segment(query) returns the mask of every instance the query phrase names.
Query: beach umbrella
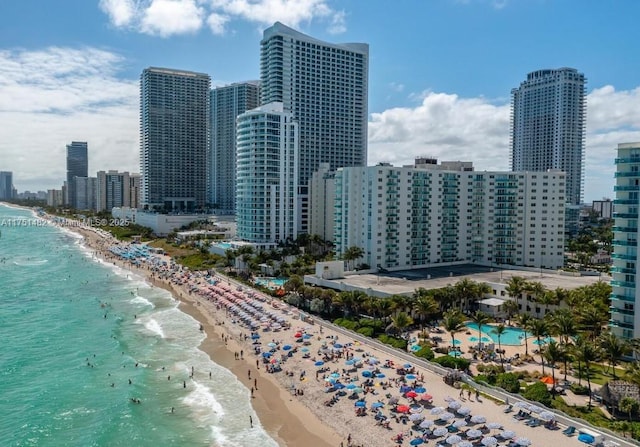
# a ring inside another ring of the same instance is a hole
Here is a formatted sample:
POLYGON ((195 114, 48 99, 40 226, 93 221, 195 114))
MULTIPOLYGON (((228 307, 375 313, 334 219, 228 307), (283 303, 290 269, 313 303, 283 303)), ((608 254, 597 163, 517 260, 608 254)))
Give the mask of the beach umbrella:
POLYGON ((473 447, 473 443, 469 441, 465 440, 462 440, 462 441, 458 443, 457 447, 473 447))
POLYGON ((472 416, 470 421, 475 424, 482 424, 486 422, 486 417, 479 415, 476 415, 472 416))
POLYGON ((446 396, 443 400, 446 402, 450 402, 455 400, 454 398, 450 396, 446 396))
POLYGON ((306 348, 302 348, 301 351, 301 352, 305 353, 309 352, 309 349, 305 347, 306 348))
POLYGON ((531 445, 531 441, 527 438, 521 437, 516 439, 515 438, 515 442, 518 446, 522 446, 525 447, 531 445))
POLYGON ((389 397, 388 403, 392 405, 397 404, 399 400, 397 397, 391 397, 390 399, 389 397))
POLYGON ((424 417, 422 414, 418 413, 413 413, 409 415, 409 420, 414 422, 417 421, 424 419, 424 417))
POLYGON ((376 373, 376 378, 381 379, 385 378, 386 377, 385 374, 381 373, 377 374, 376 373))
POLYGON ((371 358, 368 358, 367 363, 374 365, 380 363, 380 362, 377 358, 373 357, 369 357, 371 358))
POLYGON ((556 415, 553 413, 549 411, 544 411, 539 414, 539 416, 540 418, 546 421, 553 420, 555 419, 556 415))
POLYGON ((487 436, 489 437, 484 437, 481 441, 481 443, 485 446, 489 447, 490 446, 495 446, 498 442, 498 441, 495 437, 491 436, 487 436))
POLYGON ((471 430, 467 430, 466 435, 467 438, 471 439, 480 438, 483 434, 480 430, 474 429, 469 429, 471 430))
POLYGON ((372 409, 375 409, 383 407, 385 405, 381 402, 374 402, 371 406, 372 409))
POLYGON ((337 349, 342 349, 343 347, 343 345, 338 343, 337 343, 332 346, 337 349))
POLYGON ((443 412, 445 413, 441 413, 438 417, 439 420, 446 421, 453 419, 455 417, 454 414, 453 414, 449 412, 443 412))
POLYGON ((424 441, 420 438, 415 438, 411 440, 409 444, 413 446, 420 445, 424 443, 424 441))
POLYGON ((252 333, 251 338, 254 340, 256 340, 260 338, 260 335, 256 333, 252 333))
POLYGON ((410 407, 406 405, 400 405, 396 407, 396 411, 399 413, 407 413, 410 411, 410 407))
POLYGON ((411 369, 412 367, 413 366, 409 363, 405 363, 404 365, 403 363, 403 368, 407 369, 411 369))
POLYGON ((543 412, 546 411, 545 409, 539 406, 535 405, 530 405, 529 408, 530 411, 538 414, 543 412))
POLYGON ((324 365, 324 362, 322 361, 316 361, 314 364, 314 366, 319 367, 324 365))
POLYGON ((463 427, 467 425, 467 423, 465 420, 461 419, 460 420, 456 420, 453 424, 454 427, 459 428, 463 427))
POLYGON ((438 437, 445 436, 447 433, 448 435, 448 429, 444 427, 439 427, 435 429, 434 429, 432 433, 434 436, 438 437))
POLYGON ((510 430, 505 430, 501 432, 500 431, 499 435, 501 438, 506 439, 513 439, 516 435, 516 433, 514 431, 510 430))
POLYGON ((489 422, 491 423, 487 423, 486 426, 487 428, 492 430, 495 429, 500 429, 502 428, 502 424, 497 422, 489 422))
POLYGON ((293 349, 292 348, 292 346, 290 345, 285 345, 281 348, 286 351, 293 349))
POLYGON ((294 335, 295 338, 300 338, 304 335, 300 332, 296 332, 294 335))
POLYGON ((346 360, 345 363, 345 365, 350 366, 354 364, 354 361, 352 360, 346 360))
POLYGON ((364 401, 357 401, 356 403, 355 401, 355 406, 358 407, 364 407, 366 406, 366 402, 364 401))
POLYGON ((527 409, 527 411, 530 407, 530 404, 526 402, 522 401, 518 401, 513 405, 517 408, 527 409))
POLYGON ((363 392, 363 388, 359 387, 357 387, 353 389, 352 392, 358 394, 362 392, 363 392))
POLYGON ((429 428, 435 424, 434 420, 426 419, 425 420, 421 422, 419 426, 422 428, 426 429, 429 428))
POLYGON ((424 394, 420 396, 420 400, 427 401, 432 401, 433 397, 432 395, 428 394, 424 394))
POLYGON ((351 361, 352 359, 354 363, 358 363, 362 361, 363 360, 359 357, 352 357, 351 361))
POLYGON ((340 378, 340 374, 338 373, 331 373, 329 377, 337 379, 340 378))
POLYGON ((352 390, 358 387, 357 386, 357 385, 353 383, 349 383, 346 387, 348 390, 352 390))
POLYGON ((443 407, 435 407, 430 410, 430 414, 434 415, 438 415, 444 412, 445 411, 443 407))
POLYGON ((459 435, 455 435, 455 434, 447 437, 445 441, 447 444, 454 445, 458 444, 462 439, 459 435))
POLYGON ((412 390, 415 391, 417 393, 424 393, 426 392, 426 388, 419 386, 420 387, 416 387, 412 390))
POLYGON ((372 372, 367 370, 361 372, 362 376, 368 378, 372 377, 372 372))
POLYGON ((418 395, 417 394, 415 391, 410 391, 405 394, 405 397, 410 398, 414 398, 418 395))
POLYGON ((399 391, 404 394, 405 393, 412 390, 410 386, 406 385, 401 385, 399 391))
POLYGON ((425 408, 420 405, 411 405, 410 408, 411 413, 422 413, 424 409, 425 408))
POLYGON ((404 377, 408 380, 416 380, 417 378, 417 376, 413 374, 409 374, 404 377))
POLYGON ((272 356, 272 353, 270 352, 263 352, 262 355, 263 357, 268 358, 272 356))
POLYGON ((273 342, 271 342, 266 345, 271 348, 276 348, 277 346, 277 344, 273 342))
POLYGON ((311 338, 313 337, 309 334, 307 334, 305 333, 302 338, 306 340, 311 338))
POLYGON ((449 402, 448 407, 449 409, 456 410, 462 407, 462 404, 459 402, 454 400, 454 401, 449 402))
POLYGON ((468 407, 461 407, 456 410, 456 413, 463 416, 466 416, 471 413, 471 409, 468 407))

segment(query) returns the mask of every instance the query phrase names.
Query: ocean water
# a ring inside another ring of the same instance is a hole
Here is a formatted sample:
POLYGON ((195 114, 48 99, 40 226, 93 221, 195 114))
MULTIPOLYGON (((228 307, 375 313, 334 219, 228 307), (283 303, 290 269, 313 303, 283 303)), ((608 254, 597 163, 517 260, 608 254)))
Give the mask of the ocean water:
POLYGON ((35 225, 31 212, 0 205, 0 446, 277 446, 276 442, 265 432, 250 404, 249 391, 229 371, 215 363, 198 348, 204 337, 195 320, 177 309, 177 302, 164 290, 147 285, 141 277, 99 260, 81 244, 81 239, 66 230, 46 225, 35 225), (254 428, 249 427, 249 416, 253 418, 254 428))

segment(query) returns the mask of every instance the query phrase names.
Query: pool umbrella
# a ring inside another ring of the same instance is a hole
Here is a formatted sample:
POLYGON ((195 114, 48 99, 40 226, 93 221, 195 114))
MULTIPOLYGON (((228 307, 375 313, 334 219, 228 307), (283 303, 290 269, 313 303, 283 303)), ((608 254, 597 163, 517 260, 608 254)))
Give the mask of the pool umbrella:
POLYGON ((462 419, 455 421, 453 424, 454 427, 459 428, 463 427, 467 425, 467 423, 465 420, 462 419))
POLYGON ((412 421, 419 421, 425 418, 424 417, 422 414, 418 413, 414 413, 409 416, 409 420, 412 421))
POLYGON ((515 439, 515 443, 520 446, 524 446, 525 447, 531 445, 531 441, 527 438, 522 437, 515 439))
POLYGON ((417 393, 424 393, 426 392, 426 388, 422 387, 416 387, 412 390, 415 391, 417 393))
POLYGON ((506 439, 513 439, 516 435, 516 433, 514 431, 510 430, 505 430, 501 432, 500 431, 499 435, 501 438, 506 439))
POLYGON ((484 437, 481 441, 481 443, 485 446, 495 446, 498 442, 498 441, 495 437, 491 436, 487 436, 489 437, 484 437))
POLYGON ((417 393, 414 391, 410 391, 405 394, 405 397, 409 398, 413 398, 417 397, 417 393))
POLYGON ((483 433, 479 430, 475 429, 471 429, 466 432, 466 437, 470 439, 473 439, 481 437, 483 433))
POLYGON ((454 445, 458 444, 462 439, 459 435, 455 435, 455 434, 447 437, 445 441, 447 444, 454 445))
POLYGON ((463 416, 466 416, 471 413, 471 409, 468 407, 461 407, 456 410, 456 413, 463 416))
POLYGON ((434 420, 426 419, 425 420, 421 422, 419 426, 422 428, 429 428, 435 424, 434 420))
POLYGON ((432 434, 437 437, 446 436, 444 435, 448 434, 448 429, 444 427, 439 427, 434 430, 433 430, 432 434))
POLYGON ((455 417, 454 414, 453 414, 449 412, 443 412, 445 413, 441 413, 438 417, 439 420, 446 421, 453 419, 455 417))
POLYGON ((482 424, 486 422, 486 417, 479 415, 474 415, 476 416, 472 416, 470 421, 473 423, 478 423, 482 424))
POLYGON ((407 413, 410 411, 410 407, 406 405, 400 405, 396 407, 396 411, 400 413, 407 413))
POLYGON ((431 409, 430 412, 433 415, 438 415, 444 412, 444 408, 442 407, 435 407, 431 409))
POLYGON ((314 366, 319 367, 324 365, 324 362, 322 361, 316 361, 314 364, 314 366))
POLYGON ((489 429, 501 429, 503 425, 497 422, 489 422, 491 423, 487 423, 486 426, 489 429))
POLYGON ((420 445, 424 443, 424 441, 420 438, 415 438, 411 440, 409 444, 413 446, 420 445))

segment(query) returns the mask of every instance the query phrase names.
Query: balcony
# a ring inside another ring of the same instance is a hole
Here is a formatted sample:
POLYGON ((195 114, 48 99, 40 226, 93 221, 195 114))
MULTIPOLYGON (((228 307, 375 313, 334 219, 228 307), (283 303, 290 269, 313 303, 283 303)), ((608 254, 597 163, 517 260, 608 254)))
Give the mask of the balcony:
POLYGON ((638 199, 616 199, 613 201, 614 205, 636 205, 639 203, 638 199))
POLYGON ((615 213, 614 211, 613 216, 613 218, 636 219, 639 217, 638 213, 615 213))
POLYGON ((636 171, 629 171, 625 172, 616 172, 614 175, 615 178, 637 177, 640 177, 640 172, 636 171))
POLYGON ((612 259, 618 259, 635 261, 637 259, 637 255, 635 254, 629 254, 615 253, 611 255, 612 259))
POLYGON ((627 302, 635 303, 635 297, 633 296, 628 296, 615 294, 611 294, 610 298, 613 300, 627 302))
POLYGON ((612 229, 612 231, 616 232, 631 233, 636 233, 638 232, 638 228, 636 227, 628 227, 618 226, 614 226, 612 229))
POLYGON ((612 243, 613 246, 621 246, 636 247, 637 245, 637 240, 613 240, 612 243))
POLYGON ((609 325, 615 327, 619 327, 632 330, 635 328, 634 327, 633 323, 626 323, 619 321, 614 320, 610 320, 609 325))
POLYGON ((611 306, 610 308, 610 312, 619 314, 632 316, 636 314, 635 313, 633 310, 630 310, 618 308, 611 306))
POLYGON ((610 281, 611 286, 615 286, 629 288, 633 288, 637 287, 635 282, 625 281, 615 280, 610 281))
POLYGON ((614 191, 640 191, 640 185, 626 185, 624 186, 614 186, 614 191))

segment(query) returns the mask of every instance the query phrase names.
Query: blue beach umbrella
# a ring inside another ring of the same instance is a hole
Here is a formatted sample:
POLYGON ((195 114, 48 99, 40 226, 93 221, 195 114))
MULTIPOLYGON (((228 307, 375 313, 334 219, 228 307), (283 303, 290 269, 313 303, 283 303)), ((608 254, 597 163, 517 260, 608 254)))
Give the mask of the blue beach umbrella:
POLYGON ((290 345, 285 345, 281 348, 286 351, 292 349, 292 346, 290 345))
POLYGON ((413 446, 415 446, 423 444, 425 442, 420 438, 415 438, 411 440, 409 444, 413 446))
POLYGON ((416 393, 424 393, 426 392, 426 388, 422 387, 418 387, 414 388, 414 390, 416 393))
POLYGON ((381 402, 374 402, 371 407, 373 409, 375 409, 383 407, 385 405, 381 402))
POLYGON ((324 362, 322 361, 316 361, 314 364, 314 366, 319 367, 324 365, 324 362))
POLYGON ((253 333, 251 336, 252 339, 255 340, 260 338, 260 335, 256 333, 253 333))
POLYGON ((335 347, 333 348, 339 349, 343 348, 343 345, 338 343, 337 343, 333 345, 335 347))
POLYGON ((302 348, 301 351, 301 352, 305 353, 309 352, 309 349, 305 347, 306 348, 302 348))
POLYGON ((417 376, 413 374, 409 374, 404 377, 408 380, 413 380, 417 379, 417 376))
POLYGON ((303 339, 309 339, 313 337, 309 334, 305 333, 304 335, 303 333, 303 339))
POLYGON ((369 378, 372 377, 372 372, 367 370, 363 371, 362 372, 362 376, 365 377, 369 378))
POLYGON ((262 356, 266 358, 271 357, 272 353, 270 352, 264 352, 263 351, 262 356))
POLYGON ((340 374, 336 373, 332 373, 331 375, 330 373, 330 377, 338 379, 336 378, 340 378, 340 374))
POLYGON ((366 402, 362 401, 357 401, 355 404, 356 407, 364 407, 366 406, 366 402))
POLYGON ((403 368, 408 369, 412 368, 412 365, 409 363, 405 363, 404 365, 403 363, 403 368))
POLYGON ((346 387, 348 390, 352 390, 358 387, 357 386, 357 385, 353 383, 349 383, 346 387))
POLYGON ((376 378, 381 379, 385 378, 386 377, 385 374, 381 373, 377 374, 376 373, 376 378))
POLYGON ((267 346, 271 348, 275 348, 277 345, 276 343, 272 342, 268 343, 267 346))
POLYGON ((334 384, 334 388, 338 390, 340 390, 346 387, 345 386, 345 385, 339 382, 337 382, 334 384))
POLYGON ((354 364, 354 361, 352 360, 347 360, 346 362, 345 360, 345 365, 350 366, 354 364))

